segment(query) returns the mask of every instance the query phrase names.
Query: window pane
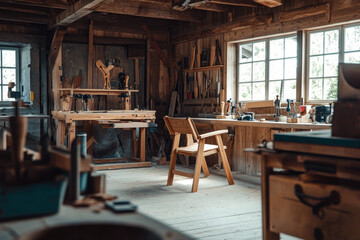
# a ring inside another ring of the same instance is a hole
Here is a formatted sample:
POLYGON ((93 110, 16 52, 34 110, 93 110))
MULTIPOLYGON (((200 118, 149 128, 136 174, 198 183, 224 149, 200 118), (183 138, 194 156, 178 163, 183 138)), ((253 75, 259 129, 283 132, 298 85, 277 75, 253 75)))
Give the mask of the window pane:
POLYGON ((325 60, 324 73, 325 78, 327 76, 337 76, 338 74, 338 54, 334 54, 330 55, 326 55, 324 56, 325 60))
POLYGON ((252 64, 250 63, 246 64, 240 64, 239 78, 240 82, 247 82, 251 81, 252 75, 251 77, 252 68, 252 64))
POLYGON ((327 100, 332 100, 337 99, 337 89, 338 79, 336 78, 326 78, 328 79, 324 79, 324 98, 327 100))
POLYGON ((276 95, 279 95, 281 99, 280 93, 281 85, 281 81, 270 81, 269 84, 269 99, 274 99, 274 100, 276 99, 276 95))
POLYGON ((16 54, 15 50, 2 50, 2 61, 3 67, 16 67, 16 54))
POLYGON ((295 99, 296 97, 296 80, 291 80, 287 81, 284 81, 284 99, 295 99))
POLYGON ((257 82, 259 83, 254 83, 253 86, 254 87, 253 92, 253 100, 265 100, 265 82, 257 82))
POLYGON ((344 59, 345 63, 360 63, 360 52, 355 52, 351 53, 345 53, 344 59))
MULTIPOLYGON (((7 96, 8 92, 8 86, 2 86, 2 89, 3 93, 2 91, 3 95, 3 101, 14 101, 14 99, 12 99, 8 98, 8 94, 7 96)), ((14 89, 16 88, 13 88, 14 92, 15 91, 14 89)))
POLYGON ((16 84, 16 70, 14 69, 9 69, 3 68, 2 73, 2 78, 3 84, 8 84, 10 82, 15 82, 16 84))
POLYGON ((322 79, 310 79, 309 94, 309 99, 314 100, 318 100, 322 99, 322 79))
POLYGON ((351 27, 345 28, 345 51, 353 51, 360 50, 360 26, 353 26, 355 27, 351 27))
POLYGON ((240 51, 239 55, 240 53, 240 63, 247 62, 253 61, 252 60, 252 44, 247 44, 245 45, 241 45, 239 51, 240 51))
POLYGON ((259 43, 254 43, 253 45, 253 49, 254 53, 253 58, 254 61, 263 60, 265 60, 265 42, 257 42, 259 43))
POLYGON ((323 75, 323 56, 319 56, 315 57, 310 57, 310 77, 322 77, 323 75))
POLYGON ((325 53, 335 53, 339 51, 339 30, 331 30, 333 31, 329 31, 325 32, 325 53))
POLYGON ((269 72, 269 79, 272 80, 282 80, 283 78, 283 60, 272 60, 274 61, 270 61, 269 72))
POLYGON ((294 36, 285 39, 285 57, 296 57, 297 55, 297 40, 296 36, 294 36))
POLYGON ((283 58, 284 56, 284 39, 278 39, 276 40, 271 40, 270 43, 270 59, 283 58))
POLYGON ((265 62, 255 62, 253 65, 253 81, 264 81, 265 79, 265 62))
POLYGON ((297 59, 295 58, 291 58, 289 59, 285 59, 285 79, 295 79, 296 77, 297 71, 296 73, 297 67, 297 59))
POLYGON ((251 84, 249 83, 247 84, 239 84, 239 100, 251 100, 251 84))
POLYGON ((320 33, 314 33, 310 34, 310 55, 321 54, 323 53, 323 32, 318 32, 320 33))

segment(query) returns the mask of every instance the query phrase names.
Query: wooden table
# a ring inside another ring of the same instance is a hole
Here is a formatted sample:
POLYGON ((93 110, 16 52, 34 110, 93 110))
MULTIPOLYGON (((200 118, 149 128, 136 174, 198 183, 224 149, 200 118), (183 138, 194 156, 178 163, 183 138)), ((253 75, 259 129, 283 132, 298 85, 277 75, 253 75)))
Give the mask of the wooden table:
POLYGON ((231 166, 232 171, 238 171, 243 174, 259 176, 261 173, 261 157, 256 154, 248 152, 244 152, 245 148, 255 147, 264 140, 272 142, 274 133, 301 131, 312 131, 331 128, 331 124, 294 123, 279 122, 267 121, 263 122, 257 121, 239 121, 235 119, 222 119, 200 118, 193 118, 199 132, 203 133, 215 130, 228 129, 229 131, 229 137, 223 134, 223 142, 227 145, 228 151, 230 150, 228 158, 231 166))
POLYGON ((261 165, 262 169, 261 183, 263 219, 263 239, 268 240, 279 239, 279 234, 283 233, 305 239, 358 239, 360 235, 360 229, 357 225, 360 221, 360 207, 358 203, 360 198, 360 139, 344 139, 331 137, 330 131, 324 131, 316 137, 317 132, 283 134, 275 135, 274 145, 275 151, 263 150, 261 165))
MULTIPOLYGON (((139 158, 135 157, 131 159, 137 161, 124 164, 108 164, 114 162, 118 163, 123 161, 126 159, 108 159, 98 160, 98 163, 106 163, 106 164, 95 166, 95 170, 113 169, 117 168, 150 166, 150 162, 145 162, 145 142, 146 136, 145 132, 149 122, 155 122, 155 111, 131 110, 111 110, 107 111, 81 111, 77 112, 71 111, 53 111, 52 114, 53 118, 57 120, 57 146, 63 146, 67 135, 68 140, 68 148, 70 148, 72 142, 76 136, 76 123, 79 121, 91 121, 109 128, 119 128, 132 129, 133 143, 136 141, 136 134, 135 133, 137 127, 140 131, 140 139, 139 158)), ((87 146, 91 145, 93 139, 89 139, 87 146)), ((133 144, 133 149, 135 149, 134 144, 133 144)))

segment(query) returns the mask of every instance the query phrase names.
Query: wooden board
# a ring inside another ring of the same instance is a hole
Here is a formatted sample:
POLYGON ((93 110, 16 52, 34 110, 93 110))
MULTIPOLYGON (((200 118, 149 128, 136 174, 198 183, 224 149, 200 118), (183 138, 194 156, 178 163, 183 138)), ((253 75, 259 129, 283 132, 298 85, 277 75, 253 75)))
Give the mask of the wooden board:
POLYGON ((245 106, 247 108, 245 109, 254 108, 271 107, 274 107, 274 101, 270 100, 266 100, 268 101, 261 101, 247 102, 245 106))

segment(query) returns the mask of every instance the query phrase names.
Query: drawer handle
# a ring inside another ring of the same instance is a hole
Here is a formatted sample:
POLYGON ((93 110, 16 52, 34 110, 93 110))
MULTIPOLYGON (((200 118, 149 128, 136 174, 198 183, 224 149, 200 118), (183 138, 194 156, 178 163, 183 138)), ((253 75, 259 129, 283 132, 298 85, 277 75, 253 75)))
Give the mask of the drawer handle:
POLYGON ((337 206, 340 202, 340 196, 338 192, 333 190, 328 197, 321 197, 311 196, 304 193, 302 188, 301 185, 297 184, 294 187, 294 192, 295 194, 302 203, 312 208, 312 213, 320 218, 323 218, 325 214, 322 208, 328 206, 332 204, 337 206), (317 200, 321 202, 314 204, 312 204, 305 200, 308 199, 317 200))

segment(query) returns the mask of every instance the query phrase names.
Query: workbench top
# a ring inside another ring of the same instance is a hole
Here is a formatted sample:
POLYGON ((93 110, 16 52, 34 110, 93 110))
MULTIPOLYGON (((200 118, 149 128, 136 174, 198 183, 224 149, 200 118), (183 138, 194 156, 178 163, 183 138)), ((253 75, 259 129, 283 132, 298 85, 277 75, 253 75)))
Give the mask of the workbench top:
POLYGON ((143 214, 135 212, 136 213, 120 213, 116 214, 106 209, 99 211, 93 211, 88 208, 76 208, 69 206, 62 206, 60 212, 54 215, 25 219, 2 222, 0 224, 0 240, 14 240, 21 236, 35 231, 58 226, 81 224, 113 224, 136 226, 150 230, 163 237, 163 239, 170 240, 186 240, 191 238, 182 234, 171 228, 143 214))
POLYGON ((216 124, 225 125, 231 127, 239 126, 260 127, 274 128, 278 128, 285 129, 283 128, 303 129, 316 130, 325 129, 329 129, 331 128, 331 124, 309 123, 288 123, 284 122, 264 121, 265 122, 257 121, 239 121, 235 119, 220 119, 198 118, 193 118, 194 122, 197 124, 216 124))

